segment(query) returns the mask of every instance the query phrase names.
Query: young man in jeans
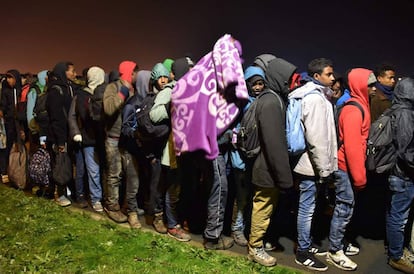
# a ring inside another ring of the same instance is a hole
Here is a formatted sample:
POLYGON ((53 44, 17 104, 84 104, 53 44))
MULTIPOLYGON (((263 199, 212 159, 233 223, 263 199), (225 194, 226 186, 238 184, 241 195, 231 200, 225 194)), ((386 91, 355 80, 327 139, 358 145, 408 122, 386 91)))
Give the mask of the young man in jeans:
POLYGON ((299 181, 300 196, 299 197, 299 206, 297 220, 298 246, 296 254, 295 262, 310 269, 318 271, 325 271, 329 268, 323 263, 314 257, 314 254, 325 255, 317 249, 312 247, 311 232, 311 225, 316 203, 317 183, 325 183, 332 179, 333 172, 337 170, 337 155, 336 132, 333 109, 330 99, 333 91, 329 88, 334 81, 332 61, 324 58, 319 58, 311 61, 308 65, 308 70, 309 78, 306 84, 291 93, 295 93, 295 97, 303 97, 302 102, 302 121, 306 129, 305 134, 305 138, 308 144, 307 149, 299 158, 293 170, 299 181), (303 95, 312 92, 306 96, 303 95))
POLYGON ((344 251, 343 239, 345 230, 352 216, 355 202, 353 186, 356 191, 363 189, 366 185, 366 167, 365 169, 366 147, 370 125, 369 98, 369 89, 375 89, 374 85, 376 81, 375 76, 372 71, 361 68, 351 69, 348 75, 348 80, 351 98, 347 102, 355 102, 352 104, 348 104, 344 106, 338 118, 338 132, 339 136, 338 151, 338 171, 335 172, 335 191, 336 193, 335 206, 331 223, 329 238, 329 250, 327 254, 327 261, 330 263, 343 270, 355 270, 358 265, 351 260, 345 255, 355 255, 359 253, 359 249, 351 245, 346 246, 344 251))

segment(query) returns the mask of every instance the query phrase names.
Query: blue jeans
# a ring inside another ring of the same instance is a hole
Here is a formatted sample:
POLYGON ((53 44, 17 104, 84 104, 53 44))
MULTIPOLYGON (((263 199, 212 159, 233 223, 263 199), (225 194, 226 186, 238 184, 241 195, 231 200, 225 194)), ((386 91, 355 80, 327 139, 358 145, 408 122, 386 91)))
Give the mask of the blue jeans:
POLYGON ((235 167, 233 170, 236 195, 236 199, 237 209, 236 216, 234 216, 231 228, 232 232, 239 231, 244 233, 245 227, 245 218, 244 218, 247 206, 251 203, 252 195, 252 191, 251 174, 250 170, 242 170, 235 167))
POLYGON ((335 207, 332 218, 331 223, 329 237, 330 247, 329 245, 329 250, 335 252, 343 249, 343 240, 346 227, 350 221, 353 213, 354 205, 354 194, 350 180, 348 174, 341 170, 335 171, 335 192, 336 196, 335 203, 335 207))
POLYGON ((220 237, 223 230, 225 209, 227 199, 228 185, 226 173, 226 166, 225 161, 223 155, 218 155, 218 157, 210 162, 212 166, 212 174, 207 176, 208 183, 210 184, 210 192, 208 200, 207 211, 207 221, 206 226, 204 232, 204 237, 207 239, 217 239, 220 237))
POLYGON ((401 258, 403 254, 404 238, 404 230, 407 222, 411 204, 414 198, 414 185, 412 180, 404 179, 391 175, 388 180, 391 197, 390 206, 386 216, 386 228, 388 243, 389 243, 388 254, 391 259, 397 260, 401 258))
POLYGON ((78 198, 82 195, 84 195, 84 183, 85 165, 88 178, 88 183, 90 196, 92 204, 102 200, 102 189, 100 173, 100 169, 98 155, 96 149, 92 146, 87 146, 89 147, 84 147, 77 150, 75 155, 76 157, 76 179, 75 177, 76 197, 78 198))
POLYGON ((177 211, 177 207, 179 200, 180 191, 181 187, 179 181, 177 169, 172 169, 163 165, 163 174, 164 180, 163 184, 166 189, 165 200, 165 212, 167 224, 167 228, 173 228, 179 223, 177 211))
POLYGON ((307 179, 302 179, 299 185, 300 191, 298 212, 297 221, 298 245, 298 251, 305 251, 309 250, 312 244, 311 235, 311 228, 313 215, 315 210, 317 189, 315 180, 307 179))
POLYGON ((119 140, 108 136, 105 142, 105 146, 107 165, 107 177, 105 183, 105 188, 106 192, 105 197, 105 205, 108 210, 115 211, 120 211, 119 196, 119 189, 121 185, 122 163, 122 159, 120 151, 118 146, 119 140))

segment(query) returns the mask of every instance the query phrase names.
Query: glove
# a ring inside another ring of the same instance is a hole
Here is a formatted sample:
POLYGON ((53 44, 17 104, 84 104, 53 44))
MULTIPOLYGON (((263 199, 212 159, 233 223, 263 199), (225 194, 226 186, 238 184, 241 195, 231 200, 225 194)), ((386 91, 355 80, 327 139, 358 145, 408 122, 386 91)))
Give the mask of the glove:
POLYGON ((80 142, 78 143, 82 142, 82 135, 80 134, 76 134, 73 138, 74 142, 80 142))
POLYGON ((129 88, 125 86, 121 86, 119 93, 120 95, 123 99, 124 100, 126 100, 129 96, 129 88))

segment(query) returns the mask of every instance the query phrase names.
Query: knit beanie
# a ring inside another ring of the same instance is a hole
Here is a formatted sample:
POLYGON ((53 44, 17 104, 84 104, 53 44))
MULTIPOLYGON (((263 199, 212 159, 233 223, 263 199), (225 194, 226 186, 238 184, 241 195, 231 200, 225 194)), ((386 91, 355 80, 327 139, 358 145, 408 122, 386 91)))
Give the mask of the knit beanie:
POLYGON ((170 73, 171 71, 172 65, 174 62, 174 60, 169 58, 168 58, 164 60, 162 64, 167 68, 170 73))
POLYGON ((153 68, 151 72, 151 79, 153 82, 157 81, 160 77, 164 76, 169 78, 169 72, 167 68, 161 63, 157 63, 153 68))

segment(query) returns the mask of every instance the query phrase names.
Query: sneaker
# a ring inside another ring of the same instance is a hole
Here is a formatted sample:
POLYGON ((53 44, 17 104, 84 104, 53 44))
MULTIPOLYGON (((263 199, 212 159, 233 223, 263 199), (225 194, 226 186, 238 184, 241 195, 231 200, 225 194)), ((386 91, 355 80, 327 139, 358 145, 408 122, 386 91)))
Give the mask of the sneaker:
POLYGON ((55 203, 62 207, 66 207, 71 205, 71 201, 65 196, 63 195, 57 198, 55 198, 55 203))
POLYGON ((310 253, 317 256, 326 256, 327 252, 327 251, 319 247, 317 247, 313 245, 312 245, 309 250, 310 253))
POLYGON ((138 216, 143 216, 145 213, 144 209, 138 208, 137 211, 138 216))
POLYGON ((295 261, 297 264, 302 265, 308 268, 309 269, 317 271, 326 271, 328 268, 325 264, 316 258, 315 258, 314 254, 309 252, 310 251, 306 251, 300 252, 299 250, 296 254, 295 261))
POLYGON ((358 255, 360 251, 360 249, 359 248, 355 246, 350 243, 349 242, 346 246, 345 244, 343 250, 345 255, 347 256, 351 256, 358 255))
POLYGON ((248 246, 248 254, 247 258, 251 261, 252 261, 256 262, 264 266, 269 266, 267 267, 273 266, 277 264, 277 262, 276 258, 268 254, 265 250, 263 246, 261 247, 256 248, 248 246))
POLYGON ((232 238, 224 236, 221 236, 217 239, 205 239, 204 244, 205 249, 212 250, 224 250, 228 249, 232 247, 234 243, 234 241, 232 238))
POLYGON ((327 262, 343 270, 353 271, 357 268, 357 264, 351 260, 345 255, 343 250, 340 250, 336 252, 328 252, 326 258, 327 262))
POLYGON ((164 223, 163 219, 163 215, 162 213, 159 213, 155 214, 152 224, 154 228, 158 233, 165 234, 167 233, 167 229, 164 223))
POLYGON ((397 270, 401 271, 405 273, 414 273, 414 266, 406 257, 402 256, 399 260, 389 259, 388 264, 393 268, 397 270))
POLYGON ((122 223, 127 222, 127 216, 123 214, 120 210, 113 211, 106 208, 104 208, 104 209, 107 214, 109 218, 118 223, 122 223))
POLYGON ((265 251, 269 251, 282 252, 285 250, 284 246, 282 246, 277 240, 275 243, 267 242, 265 242, 264 247, 265 251))
POLYGON ((1 179, 4 184, 9 183, 9 178, 7 174, 3 174, 5 175, 1 175, 1 179))
POLYGON ((93 203, 92 207, 94 211, 99 212, 103 212, 103 208, 101 203, 102 202, 98 201, 94 203, 93 203))
POLYGON ((247 246, 247 240, 243 232, 244 231, 235 231, 232 233, 232 237, 235 243, 240 246, 247 246))
POLYGON ((191 236, 183 230, 179 224, 172 228, 168 228, 167 233, 169 236, 177 240, 182 242, 186 242, 191 240, 191 236))
POLYGON ((88 207, 88 203, 84 196, 85 195, 80 195, 77 200, 77 204, 78 204, 80 208, 86 208, 88 207))
POLYGON ((135 212, 130 212, 128 215, 128 222, 131 228, 134 229, 140 229, 142 226, 138 218, 138 214, 135 212))

